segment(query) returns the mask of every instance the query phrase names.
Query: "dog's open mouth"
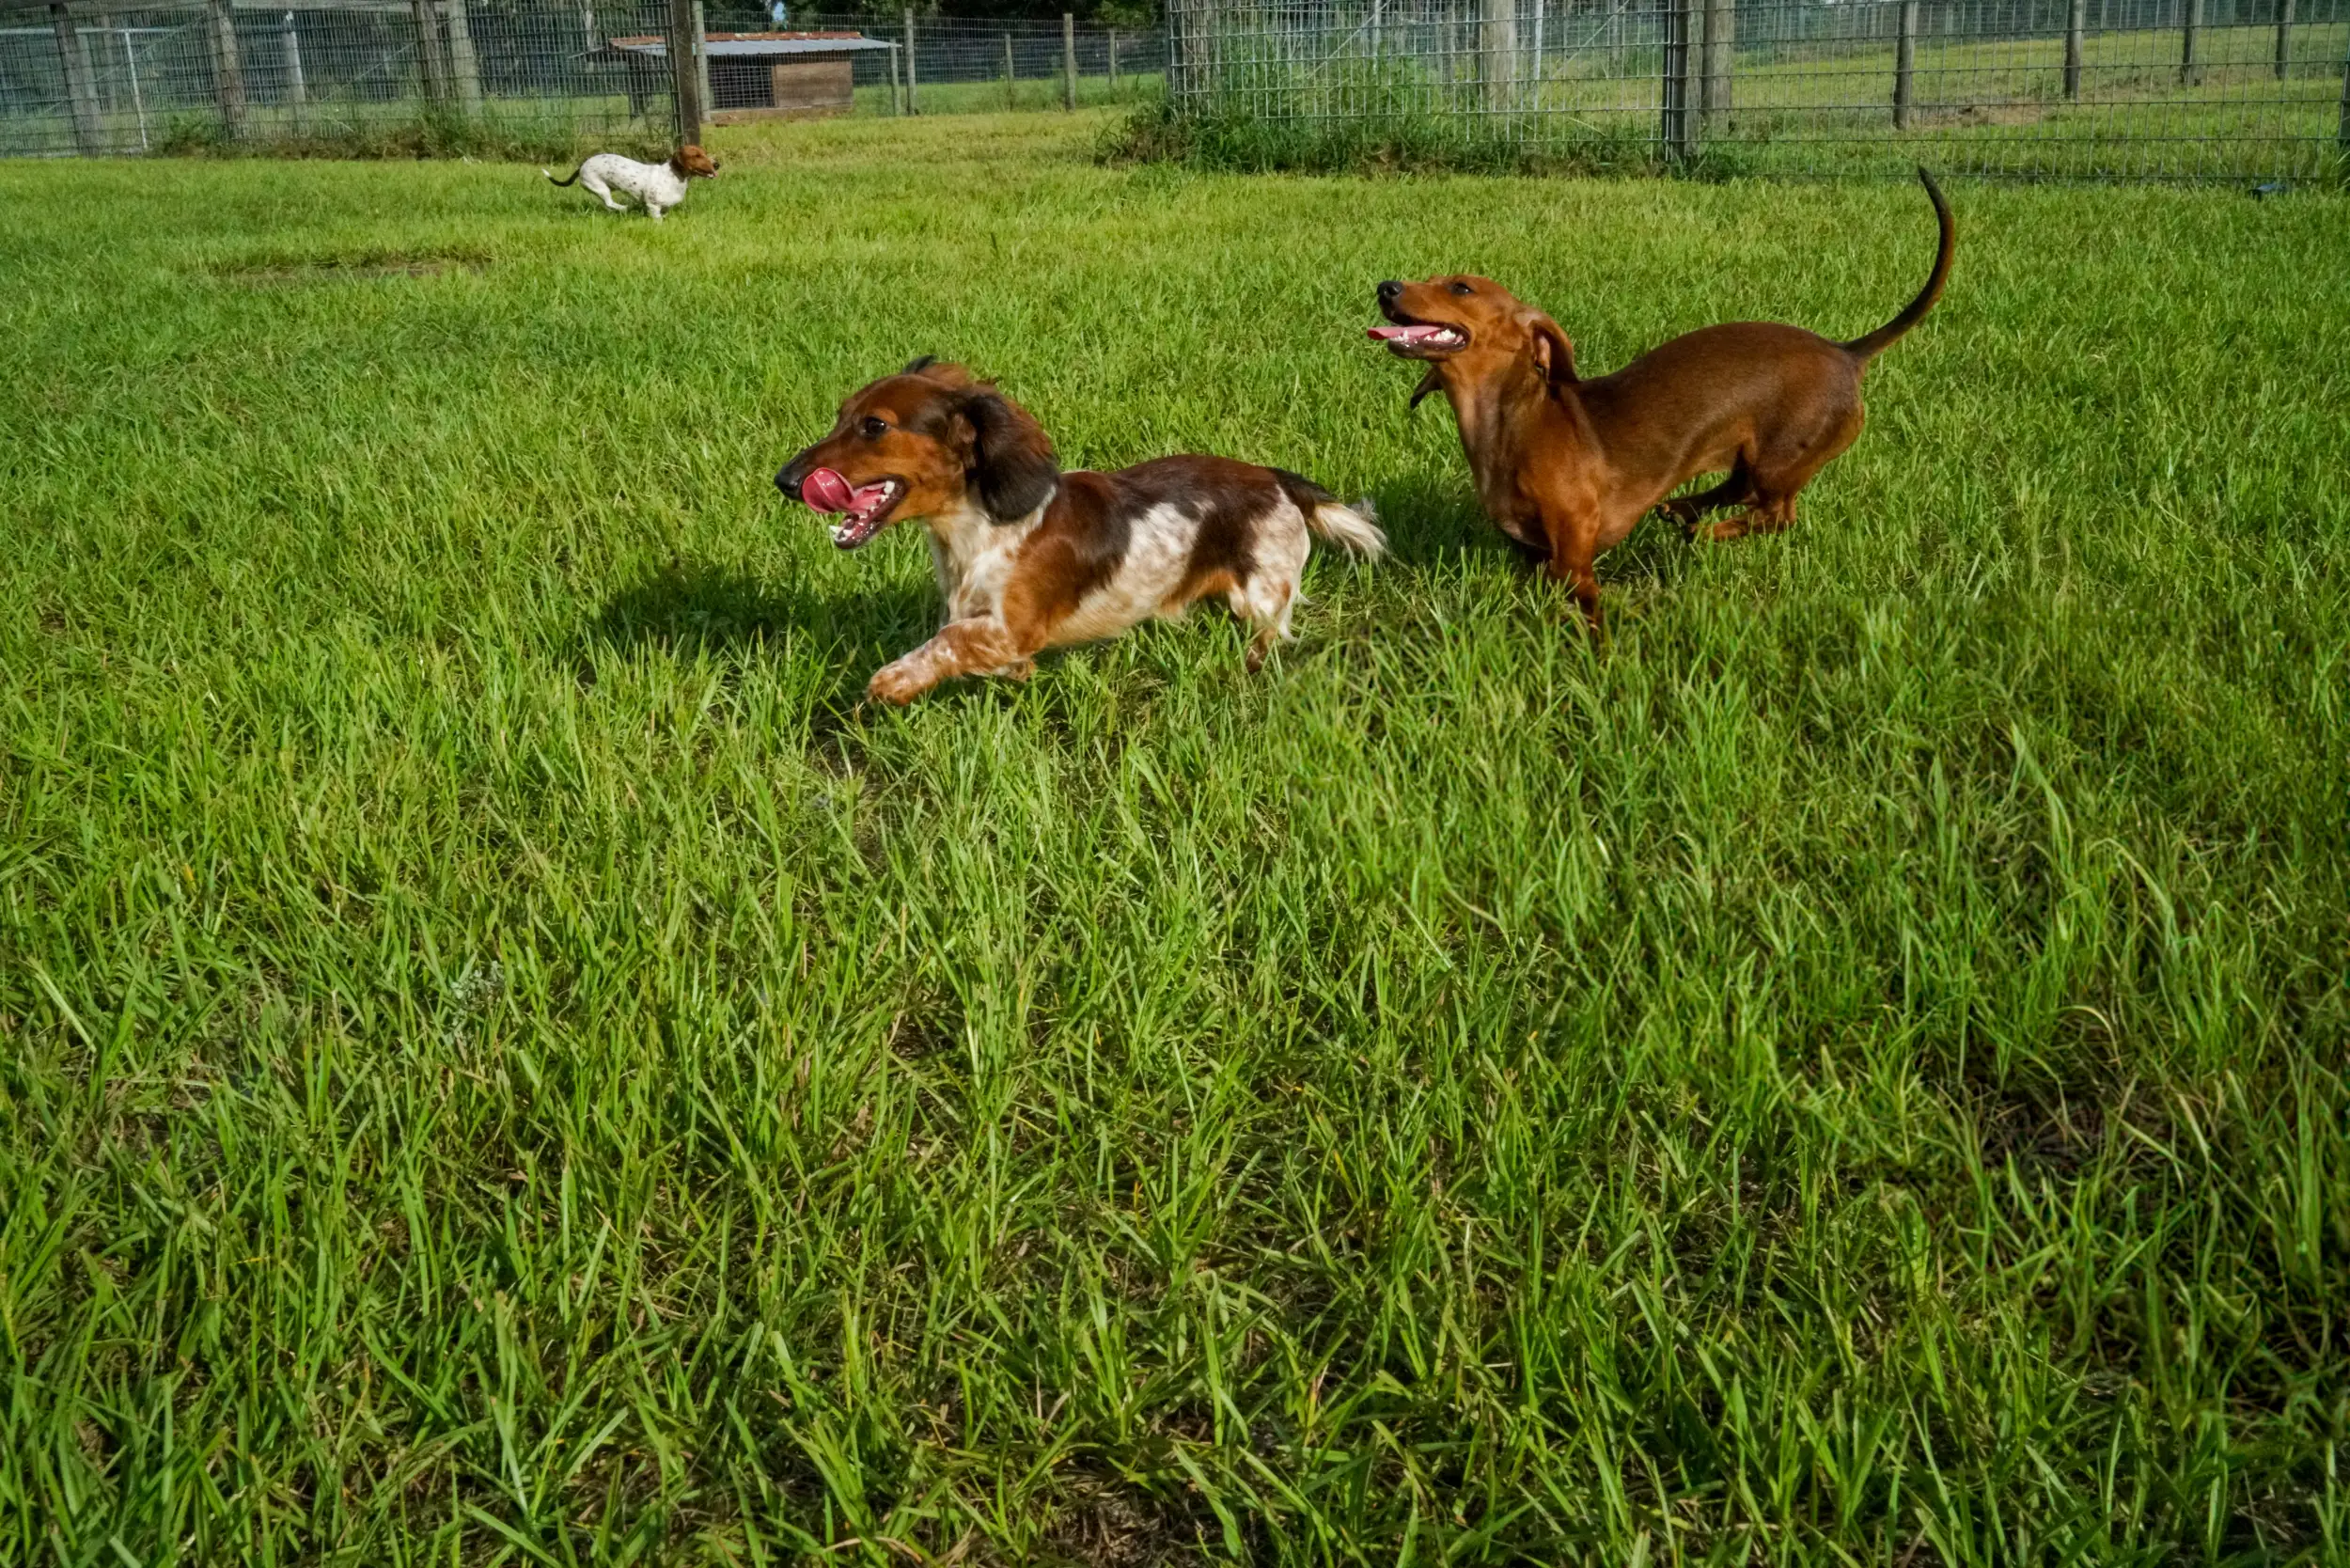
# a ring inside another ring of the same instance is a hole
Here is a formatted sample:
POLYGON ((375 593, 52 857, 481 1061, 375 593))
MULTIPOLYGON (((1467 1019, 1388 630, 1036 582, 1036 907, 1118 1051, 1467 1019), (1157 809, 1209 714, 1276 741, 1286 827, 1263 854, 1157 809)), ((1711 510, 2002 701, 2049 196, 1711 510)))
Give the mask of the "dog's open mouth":
POLYGON ((846 513, 842 520, 832 527, 832 539, 838 548, 848 551, 864 545, 883 528, 906 488, 902 480, 888 477, 854 489, 842 476, 828 468, 814 470, 800 483, 801 499, 816 511, 846 513))
POLYGON ((1366 329, 1370 339, 1385 343, 1393 353, 1409 357, 1422 357, 1457 351, 1467 344, 1467 335, 1459 328, 1448 325, 1415 322, 1406 322, 1366 329))

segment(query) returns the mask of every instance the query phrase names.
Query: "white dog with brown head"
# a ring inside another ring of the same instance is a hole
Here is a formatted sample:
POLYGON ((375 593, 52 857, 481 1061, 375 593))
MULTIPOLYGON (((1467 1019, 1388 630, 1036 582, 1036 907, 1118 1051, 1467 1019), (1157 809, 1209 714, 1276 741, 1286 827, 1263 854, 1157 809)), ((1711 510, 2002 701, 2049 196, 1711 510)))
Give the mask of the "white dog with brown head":
POLYGON ((541 171, 548 180, 561 188, 581 182, 610 210, 622 212, 628 209, 611 194, 617 190, 638 199, 650 218, 658 222, 666 212, 685 200, 690 178, 715 178, 719 165, 697 144, 682 146, 665 164, 646 164, 613 153, 599 153, 583 161, 569 179, 557 180, 547 168, 541 171))

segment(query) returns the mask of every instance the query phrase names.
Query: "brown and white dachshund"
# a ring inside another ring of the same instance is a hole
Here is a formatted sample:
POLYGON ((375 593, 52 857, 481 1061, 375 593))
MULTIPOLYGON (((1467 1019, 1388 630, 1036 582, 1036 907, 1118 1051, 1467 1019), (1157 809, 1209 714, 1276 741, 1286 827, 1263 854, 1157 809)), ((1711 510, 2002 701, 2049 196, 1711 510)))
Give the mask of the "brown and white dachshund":
POLYGON ((848 398, 830 434, 799 453, 776 477, 780 491, 821 512, 845 514, 831 533, 838 548, 857 549, 900 519, 925 521, 947 618, 937 635, 872 676, 869 696, 901 705, 951 676, 990 673, 1026 679, 1040 650, 1110 636, 1149 618, 1178 619, 1193 602, 1217 595, 1256 633, 1246 662, 1255 671, 1273 642, 1286 638, 1312 532, 1361 557, 1377 557, 1386 541, 1371 519, 1296 474, 1211 456, 1171 456, 1111 473, 1060 470, 1046 433, 1027 412, 961 366, 920 358, 848 398))
POLYGON ((1797 492, 1852 443, 1862 430, 1861 378, 1869 362, 1919 323, 1941 295, 1955 247, 1954 220, 1932 178, 1920 170, 1940 227, 1937 254, 1925 287, 1891 321, 1860 338, 1841 344, 1788 324, 1744 322, 1710 326, 1672 339, 1608 376, 1579 380, 1570 340, 1554 321, 1483 276, 1462 275, 1377 285, 1378 306, 1391 324, 1369 332, 1397 355, 1429 363, 1411 404, 1440 388, 1451 403, 1483 507, 1505 533, 1546 558, 1549 575, 1568 582, 1594 629, 1601 619, 1594 562, 1678 486, 1697 475, 1728 471, 1713 489, 1664 503, 1693 538, 1704 510, 1737 506, 1745 510, 1709 529, 1716 540, 1785 529, 1795 520, 1797 492))

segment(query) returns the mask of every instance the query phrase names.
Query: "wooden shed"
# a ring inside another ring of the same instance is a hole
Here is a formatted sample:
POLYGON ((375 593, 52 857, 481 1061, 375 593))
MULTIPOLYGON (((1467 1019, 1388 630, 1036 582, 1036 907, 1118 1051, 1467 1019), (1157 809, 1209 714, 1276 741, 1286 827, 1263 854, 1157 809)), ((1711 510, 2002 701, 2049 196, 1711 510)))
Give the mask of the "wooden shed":
MULTIPOLYGON (((755 119, 818 118, 849 114, 853 101, 853 57, 856 53, 887 50, 890 43, 845 32, 709 33, 704 42, 710 89, 709 123, 725 124, 755 119)), ((611 39, 611 49, 637 58, 666 59, 666 40, 656 36, 611 39)))

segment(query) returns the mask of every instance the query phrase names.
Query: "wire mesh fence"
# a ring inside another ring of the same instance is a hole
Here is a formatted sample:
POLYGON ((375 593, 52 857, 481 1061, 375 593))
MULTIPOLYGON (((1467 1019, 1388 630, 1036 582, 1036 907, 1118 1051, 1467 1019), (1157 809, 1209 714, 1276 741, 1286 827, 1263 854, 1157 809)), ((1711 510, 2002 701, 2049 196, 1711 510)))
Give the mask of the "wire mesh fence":
MULTIPOLYGON (((660 144, 673 133, 676 114, 667 60, 646 47, 670 29, 671 8, 658 0, 547 6, 513 0, 321 0, 291 7, 257 0, 180 0, 102 11, 84 4, 0 8, 0 155, 131 154, 227 142, 423 151, 504 146, 552 150, 591 140, 660 144)), ((854 87, 847 102, 820 110, 873 115, 1049 108, 1132 101, 1160 90, 1167 54, 1163 31, 1027 22, 794 18, 794 30, 845 32, 888 44, 846 56, 854 87)), ((769 63, 709 57, 701 102, 722 119, 766 90, 769 63)))
POLYGON ((905 113, 910 85, 914 113, 927 114, 1030 110, 1137 102, 1162 90, 1167 64, 1167 34, 1161 28, 1123 28, 1028 19, 979 20, 919 17, 884 25, 869 18, 801 18, 794 12, 792 26, 854 29, 899 45, 892 55, 861 58, 855 63, 856 113, 905 113))
POLYGON ((17 155, 116 154, 175 149, 220 139, 354 145, 443 120, 521 140, 567 141, 588 133, 660 129, 671 113, 666 77, 604 47, 609 28, 661 24, 658 6, 540 8, 448 0, 343 0, 290 7, 242 0, 198 0, 100 12, 78 6, 0 12, 0 153, 17 155))
POLYGON ((1466 146, 1613 167, 1702 163, 1729 171, 1818 173, 1928 164, 1966 173, 2050 178, 2338 180, 2350 161, 2350 0, 1339 0, 1296 4, 1174 0, 1170 103, 1181 118, 1258 145, 1270 161, 1314 162, 1378 147, 1466 146))

